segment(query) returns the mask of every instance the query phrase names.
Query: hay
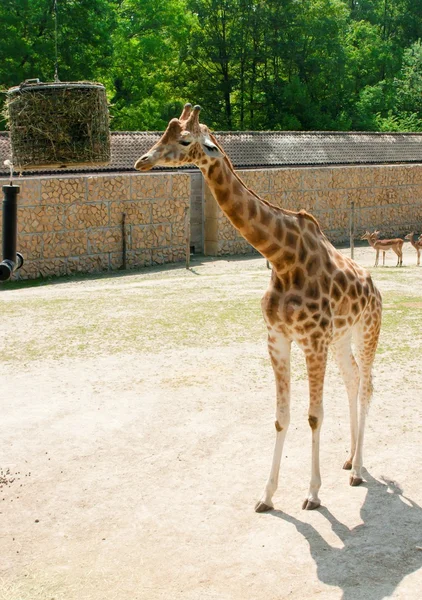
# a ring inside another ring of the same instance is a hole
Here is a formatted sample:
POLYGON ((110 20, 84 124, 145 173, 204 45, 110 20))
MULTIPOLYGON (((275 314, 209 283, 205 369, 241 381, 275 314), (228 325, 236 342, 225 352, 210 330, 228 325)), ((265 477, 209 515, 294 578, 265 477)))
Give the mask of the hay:
POLYGON ((104 85, 88 82, 66 83, 26 83, 8 90, 5 111, 5 115, 10 131, 11 144, 14 167, 20 169, 31 169, 85 166, 94 164, 107 165, 110 160, 110 142, 108 108, 104 85))

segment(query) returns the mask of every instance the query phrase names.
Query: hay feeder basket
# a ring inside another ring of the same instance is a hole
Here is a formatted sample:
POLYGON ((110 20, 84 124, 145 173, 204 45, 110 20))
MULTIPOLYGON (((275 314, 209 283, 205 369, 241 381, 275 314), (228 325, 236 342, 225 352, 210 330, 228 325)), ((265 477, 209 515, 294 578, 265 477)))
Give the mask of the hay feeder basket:
POLYGON ((110 141, 108 108, 105 89, 102 84, 90 82, 64 82, 44 83, 36 79, 26 81, 20 85, 9 89, 7 93, 6 108, 6 116, 9 125, 13 163, 15 170, 37 170, 69 168, 81 168, 89 166, 104 166, 110 162, 110 141))

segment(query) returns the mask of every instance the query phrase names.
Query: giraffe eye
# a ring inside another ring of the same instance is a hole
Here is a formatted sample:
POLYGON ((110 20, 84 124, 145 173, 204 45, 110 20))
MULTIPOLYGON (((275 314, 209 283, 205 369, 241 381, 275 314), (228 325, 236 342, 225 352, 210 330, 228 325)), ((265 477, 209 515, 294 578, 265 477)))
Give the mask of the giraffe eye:
POLYGON ((189 146, 191 143, 191 141, 181 140, 180 139, 179 143, 184 146, 189 146))

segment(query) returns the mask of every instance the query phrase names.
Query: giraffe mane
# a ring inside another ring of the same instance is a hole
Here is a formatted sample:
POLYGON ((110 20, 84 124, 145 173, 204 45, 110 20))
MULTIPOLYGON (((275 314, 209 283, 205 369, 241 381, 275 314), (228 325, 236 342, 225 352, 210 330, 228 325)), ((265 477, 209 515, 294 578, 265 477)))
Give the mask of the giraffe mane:
POLYGON ((209 135, 211 139, 216 145, 222 153, 225 161, 234 176, 248 191, 250 193, 259 200, 266 205, 284 214, 303 217, 314 223, 317 228, 318 232, 322 233, 319 223, 315 217, 303 209, 297 212, 286 209, 281 208, 267 201, 261 197, 252 189, 248 187, 248 186, 237 173, 230 159, 227 155, 223 148, 214 135, 208 130, 209 135))

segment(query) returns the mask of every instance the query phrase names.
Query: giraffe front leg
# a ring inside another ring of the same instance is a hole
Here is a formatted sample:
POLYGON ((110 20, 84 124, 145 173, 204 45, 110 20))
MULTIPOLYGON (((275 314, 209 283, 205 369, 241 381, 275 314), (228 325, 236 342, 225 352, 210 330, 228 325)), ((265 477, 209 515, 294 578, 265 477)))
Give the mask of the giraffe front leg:
POLYGON ((320 500, 318 494, 321 486, 320 463, 319 459, 320 449, 320 434, 323 418, 323 386, 325 374, 327 355, 327 349, 320 349, 318 353, 306 354, 306 360, 309 383, 310 399, 308 419, 312 432, 312 466, 310 487, 308 495, 303 503, 302 508, 306 510, 312 510, 320 506, 320 500))
POLYGON ((264 492, 260 500, 255 504, 255 512, 264 512, 273 509, 273 505, 272 498, 278 486, 279 472, 283 446, 290 420, 290 356, 291 342, 279 334, 270 331, 268 338, 268 346, 271 360, 274 371, 276 382, 277 397, 275 419, 276 438, 270 474, 265 487, 264 492))

